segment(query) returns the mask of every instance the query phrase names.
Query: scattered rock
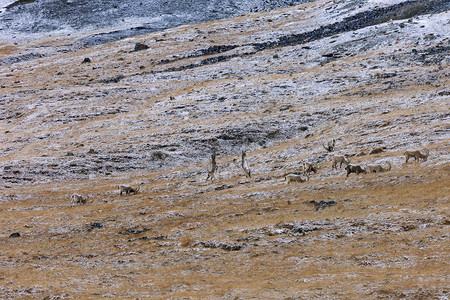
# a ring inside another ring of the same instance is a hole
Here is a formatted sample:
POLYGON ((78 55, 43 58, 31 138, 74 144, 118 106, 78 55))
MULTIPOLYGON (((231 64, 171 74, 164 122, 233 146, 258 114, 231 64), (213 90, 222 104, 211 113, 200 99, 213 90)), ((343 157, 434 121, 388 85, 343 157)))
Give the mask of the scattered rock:
POLYGON ((266 234, 270 235, 281 234, 296 235, 300 234, 305 235, 306 233, 322 229, 320 226, 306 222, 307 223, 285 223, 277 224, 276 227, 280 229, 278 229, 272 230, 274 229, 268 230, 266 230, 266 234), (279 230, 282 229, 281 231, 279 230))
POLYGON ((152 153, 151 152, 151 156, 150 160, 154 161, 159 160, 163 160, 167 158, 170 155, 162 151, 158 150, 157 150, 152 153))
POLYGON ((240 250, 245 247, 245 244, 234 243, 224 242, 210 241, 206 241, 208 242, 200 242, 196 243, 197 246, 201 246, 207 248, 219 248, 228 251, 236 251, 240 250))
POLYGON ((20 237, 21 236, 20 233, 16 232, 14 233, 13 233, 8 237, 13 238, 20 237))
POLYGON ((139 234, 147 231, 150 229, 144 228, 142 229, 129 229, 119 232, 121 234, 139 234))
POLYGON ((92 223, 88 225, 88 229, 86 230, 91 231, 96 228, 103 228, 103 224, 97 222, 93 222, 95 223, 92 223))
POLYGON ((418 228, 417 227, 417 226, 413 224, 408 224, 406 225, 402 225, 401 228, 402 231, 410 231, 418 228))
POLYGON ((376 154, 384 152, 383 148, 378 148, 371 150, 369 153, 369 155, 376 154))
POLYGON ((337 202, 333 201, 323 201, 317 202, 313 200, 309 202, 314 205, 316 209, 316 211, 320 209, 321 208, 329 207, 337 204, 337 202))
POLYGON ((125 78, 123 75, 118 75, 112 78, 101 79, 100 81, 103 83, 116 83, 125 78))
POLYGON ((88 57, 84 58, 85 59, 81 62, 84 63, 90 63, 91 61, 92 60, 88 57))
POLYGON ((138 239, 142 240, 165 240, 169 237, 166 235, 159 235, 157 236, 145 236, 138 239))
POLYGON ((137 51, 149 49, 149 46, 142 43, 139 43, 139 42, 135 44, 134 52, 135 51, 137 51))
POLYGON ((216 191, 232 188, 236 186, 235 185, 222 185, 215 188, 216 191))
POLYGON ((24 54, 12 57, 8 57, 4 59, 0 59, 0 66, 12 64, 26 61, 43 57, 43 56, 45 56, 40 53, 27 53, 29 54, 24 54))

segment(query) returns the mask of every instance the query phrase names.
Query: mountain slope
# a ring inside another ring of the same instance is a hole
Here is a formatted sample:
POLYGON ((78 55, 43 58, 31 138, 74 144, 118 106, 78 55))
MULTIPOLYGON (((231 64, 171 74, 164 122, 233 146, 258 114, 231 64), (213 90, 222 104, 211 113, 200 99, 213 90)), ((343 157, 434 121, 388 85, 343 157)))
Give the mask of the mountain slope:
POLYGON ((69 298, 91 297, 150 298, 351 298, 448 297, 449 168, 449 15, 447 1, 317 1, 303 5, 190 26, 184 26, 78 50, 84 36, 0 45, 1 114, 0 195, 2 229, 2 297, 69 298), (391 163, 392 169, 385 173, 349 175, 342 169, 331 169, 331 156, 345 153, 353 164, 391 163), (320 168, 307 182, 286 184, 284 175, 299 170, 302 161, 316 163, 320 168), (431 152, 427 161, 405 163, 404 150, 426 147, 431 152), (217 151, 217 181, 205 182, 211 147, 217 151), (240 167, 240 151, 246 150, 253 177, 246 180, 240 167), (138 195, 118 196, 118 184, 142 185, 138 195), (69 198, 72 192, 90 196, 88 204, 71 207, 69 198), (336 151, 328 153, 322 145, 336 138, 336 151), (315 208, 312 201, 334 201, 337 205, 315 208), (150 49, 133 51, 136 43, 145 43, 150 49), (28 60, 13 60, 20 55, 31 55, 28 60), (15 232, 21 233, 19 238, 8 237, 15 232))

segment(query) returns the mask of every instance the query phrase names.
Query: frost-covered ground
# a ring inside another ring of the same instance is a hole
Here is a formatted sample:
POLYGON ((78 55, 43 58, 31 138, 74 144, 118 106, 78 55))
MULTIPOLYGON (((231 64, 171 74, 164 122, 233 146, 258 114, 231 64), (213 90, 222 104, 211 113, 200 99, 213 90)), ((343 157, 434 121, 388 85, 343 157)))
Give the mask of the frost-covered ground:
MULTIPOLYGON (((114 40, 120 37, 146 33, 187 24, 191 24, 232 17, 254 11, 268 10, 308 2, 308 0, 280 0, 262 1, 258 0, 224 1, 198 0, 193 1, 157 0, 127 1, 99 1, 95 0, 87 1, 74 0, 66 1, 53 0, 15 1, 1 0, 0 5, 0 41, 10 41, 27 40, 64 34, 69 36, 76 33, 98 30, 110 32, 116 32, 108 35, 108 41, 114 40)), ((104 42, 105 36, 98 42, 104 42)))
POLYGON ((87 36, 81 35, 0 46, 0 126, 2 134, 0 141, 0 229, 1 298, 223 298, 306 299, 315 298, 447 298, 449 293, 449 158, 450 118, 448 9, 445 1, 416 2, 330 1, 325 0, 273 11, 256 13, 214 22, 185 26, 82 49, 73 46, 87 36), (384 173, 345 176, 344 169, 331 169, 332 155, 347 154, 353 164, 391 163, 393 169, 384 173), (299 171, 302 161, 314 162, 320 168, 307 182, 286 184, 284 175, 299 171), (404 150, 426 148, 431 151, 427 161, 405 163, 404 150), (216 149, 218 167, 215 182, 205 182, 210 148, 216 149), (240 153, 244 148, 254 176, 245 178, 240 167, 240 153), (138 195, 119 196, 118 184, 141 185, 138 195), (71 207, 69 198, 72 192, 90 196, 88 204, 71 207), (337 205, 316 209, 312 201, 334 201, 337 205), (322 145, 335 138, 336 151, 328 153, 322 145), (137 42, 148 44, 149 50, 133 51, 137 42))

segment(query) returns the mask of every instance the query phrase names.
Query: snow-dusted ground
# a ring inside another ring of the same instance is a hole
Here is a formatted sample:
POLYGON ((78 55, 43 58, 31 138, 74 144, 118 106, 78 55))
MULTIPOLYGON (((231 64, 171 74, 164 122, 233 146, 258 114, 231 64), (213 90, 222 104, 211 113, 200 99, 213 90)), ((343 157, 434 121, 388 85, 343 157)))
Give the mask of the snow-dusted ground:
POLYGON ((445 298, 448 294, 448 245, 450 107, 448 10, 351 28, 332 26, 360 13, 364 21, 377 14, 375 6, 390 6, 392 2, 325 1, 208 23, 180 27, 83 49, 72 47, 82 36, 0 45, 3 63, 0 67, 0 226, 5 231, 0 237, 0 266, 2 270, 0 297, 97 298, 104 295, 117 298, 256 298, 275 299, 298 298, 445 298), (344 169, 331 169, 332 155, 347 154, 353 164, 392 163, 390 172, 345 176, 344 169), (320 169, 307 182, 286 184, 284 175, 299 171, 302 161, 316 163, 320 169), (404 150, 427 147, 431 152, 427 161, 405 163, 404 150), (217 151, 217 181, 205 182, 207 165, 211 147, 217 151), (253 177, 246 180, 240 168, 240 153, 245 148, 253 177), (119 197, 117 187, 120 183, 142 187, 139 194, 119 197), (72 192, 91 196, 88 205, 69 206, 72 192), (315 208, 312 201, 336 201, 334 206, 315 208), (4 60, 32 53, 42 53, 14 63, 4 60), (322 145, 335 138, 336 151, 328 153, 322 145), (150 49, 133 52, 136 42, 146 43, 150 49), (8 237, 18 231, 20 238, 8 237))
POLYGON ((0 0, 0 13, 4 11, 6 8, 6 7, 15 2, 17 1, 15 0, 0 0))
MULTIPOLYGON (((200 0, 193 1, 157 0, 127 1, 100 1, 96 0, 86 1, 79 1, 39 0, 26 2, 2 0, 0 4, 0 42, 30 40, 39 39, 50 36, 54 37, 63 34, 68 36, 82 32, 87 33, 95 31, 122 31, 122 35, 135 35, 183 25, 197 23, 226 18, 254 11, 268 10, 306 2, 310 0, 279 0, 263 1, 259 0, 231 1, 222 1, 200 0), (16 2, 19 3, 6 9, 8 5, 16 2)), ((118 37, 112 37, 112 41, 118 37)))
MULTIPOLYGON (((397 93, 407 86, 414 86, 418 83, 444 84, 447 74, 439 69, 448 63, 448 27, 449 12, 420 16, 407 20, 397 20, 325 37, 318 36, 310 41, 258 50, 268 41, 282 40, 286 37, 314 31, 314 25, 341 22, 345 17, 335 4, 324 2, 325 9, 313 9, 317 4, 308 4, 302 7, 271 12, 250 18, 244 16, 210 25, 188 26, 140 37, 128 38, 107 46, 68 54, 58 55, 59 40, 56 47, 36 47, 30 52, 40 51, 49 57, 37 60, 38 64, 30 67, 25 63, 13 63, 14 74, 7 65, 0 70, 4 80, 3 112, 5 129, 11 127, 11 133, 22 128, 29 134, 23 134, 20 140, 25 144, 46 142, 46 134, 55 142, 43 148, 59 150, 31 168, 39 168, 65 154, 68 144, 63 140, 72 135, 80 144, 91 135, 77 130, 102 131, 106 140, 93 147, 100 151, 102 157, 127 156, 123 151, 134 151, 129 158, 138 169, 182 167, 187 162, 195 163, 206 158, 204 152, 208 139, 218 139, 224 156, 239 153, 244 139, 250 139, 249 147, 255 150, 272 145, 287 139, 298 139, 328 132, 326 136, 340 136, 372 129, 369 120, 376 120, 379 113, 418 108, 425 103, 431 104, 437 100, 436 109, 447 97, 444 86, 436 87, 434 93, 405 94, 399 97, 371 96, 397 93), (152 159, 154 150, 170 149, 173 159, 162 164, 152 159), (29 89, 37 82, 22 75, 19 81, 12 81, 23 72, 54 74, 50 76, 41 75, 40 88, 29 89), (82 87, 79 92, 53 87, 55 80, 82 87), (10 122, 16 114, 15 103, 25 101, 29 101, 17 122, 10 122), (137 40, 151 45, 149 50, 130 53, 137 40), (128 150, 122 147, 128 143, 115 139, 117 133, 138 144, 128 150), (346 100, 359 94, 371 99, 357 104, 346 100), (65 125, 92 119, 87 128, 65 125), (354 127, 330 127, 330 119, 335 124, 356 122, 354 127), (214 52, 215 45, 233 45, 231 50, 214 52), (198 141, 191 143, 188 132, 201 133, 198 141), (59 127, 59 133, 50 132, 44 134, 38 124, 45 124, 45 132, 59 127), (26 93, 16 93, 15 82, 20 82, 21 89, 27 89, 26 93), (86 56, 92 56, 92 64, 79 64, 86 56), (362 109, 367 111, 364 119, 354 118, 362 109), (274 119, 272 115, 280 109, 287 111, 274 119), (150 138, 147 143, 137 142, 146 135, 150 138), (317 11, 317 24, 310 21, 317 11), (168 97, 174 100, 168 101, 158 100, 168 97), (83 102, 83 106, 73 106, 78 102, 83 102), (441 67, 433 69, 434 63, 441 67), (121 55, 110 55, 118 51, 121 55), (257 32, 251 29, 258 26, 257 32)), ((109 173, 115 169, 127 171, 127 159, 121 157, 117 166, 113 163, 105 169, 103 161, 89 155, 65 160, 63 169, 56 171, 71 176, 87 176, 89 172, 109 173), (74 164, 71 160, 84 161, 77 172, 68 166, 74 164)), ((5 154, 28 158, 26 151, 36 150, 12 142, 5 154)), ((393 119, 388 128, 397 130, 397 123, 403 124, 398 136, 414 128, 414 122, 407 128, 405 121, 393 119)), ((320 146, 311 148, 310 159, 324 161, 319 141, 314 141, 320 146)), ((369 140, 364 136, 349 152, 354 154, 366 147, 369 140)), ((448 134, 427 136, 436 143, 448 139, 448 134)), ((411 148, 421 143, 418 135, 409 141, 411 148)), ((400 139, 398 147, 407 147, 400 139)))

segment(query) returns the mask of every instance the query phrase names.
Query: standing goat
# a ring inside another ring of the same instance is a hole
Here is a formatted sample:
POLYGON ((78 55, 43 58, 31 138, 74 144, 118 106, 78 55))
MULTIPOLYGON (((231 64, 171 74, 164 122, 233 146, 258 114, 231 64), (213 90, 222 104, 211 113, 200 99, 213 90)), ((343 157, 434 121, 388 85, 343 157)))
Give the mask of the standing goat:
POLYGON ((247 178, 251 178, 251 169, 250 169, 248 161, 245 159, 246 155, 245 149, 244 151, 243 149, 241 156, 242 160, 241 161, 241 165, 244 171, 245 175, 247 178))
POLYGON ((326 151, 327 150, 329 152, 333 152, 335 148, 335 142, 336 142, 334 138, 333 140, 328 142, 327 145, 323 144, 322 144, 326 151))
POLYGON ((217 169, 218 168, 216 162, 216 155, 215 151, 212 151, 211 158, 208 167, 207 171, 208 173, 207 177, 205 181, 208 181, 208 179, 211 179, 212 182, 215 178, 215 172, 217 169))

